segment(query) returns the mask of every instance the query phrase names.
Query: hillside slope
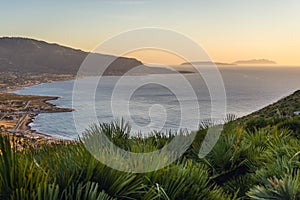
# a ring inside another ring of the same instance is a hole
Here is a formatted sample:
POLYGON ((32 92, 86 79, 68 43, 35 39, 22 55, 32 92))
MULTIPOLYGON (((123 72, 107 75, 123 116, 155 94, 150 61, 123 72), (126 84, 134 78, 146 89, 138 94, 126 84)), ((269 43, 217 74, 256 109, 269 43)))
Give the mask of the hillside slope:
POLYGON ((265 107, 260 110, 254 112, 247 116, 243 117, 244 118, 261 117, 265 118, 269 118, 279 116, 293 116, 295 111, 300 111, 300 90, 299 90, 288 96, 283 98, 276 102, 270 105, 265 107))
MULTIPOLYGON (((76 74, 81 64, 89 53, 71 48, 32 39, 3 37, 4 38, 0 38, 0 71, 23 72, 45 73, 66 74, 76 74)), ((142 62, 132 58, 118 57, 100 54, 92 54, 93 58, 98 60, 104 63, 109 60, 116 59, 109 67, 105 74, 110 75, 120 75, 126 72, 136 66, 142 65, 142 62)), ((94 66, 98 68, 103 66, 94 66)))

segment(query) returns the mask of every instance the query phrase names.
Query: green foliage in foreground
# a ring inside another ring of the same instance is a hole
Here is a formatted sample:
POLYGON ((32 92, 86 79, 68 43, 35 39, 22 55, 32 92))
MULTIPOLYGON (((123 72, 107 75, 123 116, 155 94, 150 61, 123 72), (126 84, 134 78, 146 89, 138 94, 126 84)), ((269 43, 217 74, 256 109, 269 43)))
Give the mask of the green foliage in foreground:
MULTIPOLYGON (((10 145, 9 138, 0 135, 0 199, 92 199, 108 200, 113 199, 250 199, 300 199, 300 142, 293 129, 281 125, 282 121, 278 120, 265 126, 259 127, 253 122, 242 124, 229 120, 226 124, 219 140, 210 153, 204 158, 199 159, 198 154, 208 126, 203 126, 197 133, 195 139, 184 155, 174 163, 167 167, 152 172, 136 174, 123 172, 112 169, 97 161, 84 147, 82 143, 47 145, 39 149, 32 149, 20 152, 15 151, 10 145)), ((174 136, 155 133, 146 138, 141 136, 131 137, 127 134, 130 130, 126 123, 114 123, 110 124, 102 124, 92 127, 86 131, 86 135, 91 137, 100 131, 104 133, 117 145, 129 151, 136 152, 147 152, 159 149, 166 145, 174 136)), ((298 123, 299 118, 294 118, 295 122, 298 123)))

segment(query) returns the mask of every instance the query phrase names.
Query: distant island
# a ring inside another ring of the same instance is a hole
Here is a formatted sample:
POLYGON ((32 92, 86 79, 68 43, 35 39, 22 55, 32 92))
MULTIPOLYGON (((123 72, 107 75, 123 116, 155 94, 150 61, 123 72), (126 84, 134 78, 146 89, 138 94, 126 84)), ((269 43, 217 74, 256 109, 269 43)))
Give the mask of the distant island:
POLYGON ((267 65, 278 64, 274 61, 273 61, 266 59, 251 59, 249 60, 241 60, 233 62, 233 64, 240 65, 259 65, 257 64, 262 65, 267 65))
POLYGON ((200 61, 186 62, 179 64, 182 65, 213 65, 211 64, 220 65, 269 65, 278 64, 274 61, 273 61, 266 59, 251 59, 249 60, 240 60, 230 63, 220 62, 204 61, 200 61))
POLYGON ((194 62, 186 62, 179 64, 182 65, 213 65, 211 64, 220 65, 233 65, 230 63, 217 62, 205 61, 196 61, 194 62))

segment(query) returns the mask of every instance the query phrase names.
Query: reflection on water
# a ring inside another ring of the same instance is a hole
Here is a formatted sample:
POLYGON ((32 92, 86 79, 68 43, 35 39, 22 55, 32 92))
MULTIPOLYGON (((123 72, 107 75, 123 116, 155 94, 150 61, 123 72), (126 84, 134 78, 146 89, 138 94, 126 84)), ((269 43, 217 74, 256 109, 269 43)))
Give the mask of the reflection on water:
MULTIPOLYGON (((267 105, 287 95, 300 88, 300 68, 285 68, 257 67, 253 68, 249 67, 222 67, 220 69, 225 85, 227 100, 227 113, 233 113, 239 116, 243 116, 267 105)), ((184 75, 192 85, 196 94, 198 99, 187 96, 179 100, 176 97, 168 88, 155 84, 149 84, 138 88, 131 97, 129 106, 131 118, 137 125, 142 126, 150 125, 150 115, 154 120, 151 124, 153 130, 162 125, 160 120, 155 121, 161 117, 165 117, 164 129, 172 129, 176 130, 181 119, 180 100, 186 108, 192 111, 198 102, 200 109, 201 119, 209 118, 211 105, 209 93, 204 81, 197 75, 191 74, 184 75)), ((98 88, 95 98, 96 102, 92 100, 82 97, 82 101, 75 107, 76 111, 81 113, 83 118, 88 122, 90 118, 89 108, 95 105, 98 120, 102 122, 109 122, 113 120, 111 110, 107 105, 110 105, 111 94, 118 77, 107 76, 102 78, 102 88, 98 88)), ((75 128, 72 113, 46 113, 38 115, 32 124, 32 128, 41 132, 63 138, 77 138, 77 132, 75 128)), ((73 81, 65 81, 61 82, 46 83, 25 88, 15 92, 21 94, 44 95, 50 95, 62 97, 60 99, 50 102, 62 107, 72 107, 72 99, 73 81)), ((175 84, 177 83, 176 76, 172 75, 157 75, 159 78, 168 79, 175 84)), ((87 84, 93 83, 96 79, 95 77, 90 77, 79 80, 87 84)), ((135 80, 142 77, 125 77, 134 85, 135 80)), ((195 117, 191 115, 184 118, 187 124, 195 117)), ((125 94, 128 88, 133 85, 122 85, 122 90, 125 94)), ((123 117, 121 111, 117 117, 123 117)), ((117 99, 122 103, 122 99, 117 99)))

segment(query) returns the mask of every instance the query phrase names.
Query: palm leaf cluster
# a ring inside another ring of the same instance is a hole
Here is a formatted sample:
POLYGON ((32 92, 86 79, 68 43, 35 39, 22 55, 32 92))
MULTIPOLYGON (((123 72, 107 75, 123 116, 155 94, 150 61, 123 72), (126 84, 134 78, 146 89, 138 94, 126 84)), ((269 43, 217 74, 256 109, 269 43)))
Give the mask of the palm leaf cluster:
MULTIPOLYGON (((280 119, 261 127, 259 122, 241 122, 232 116, 227 120, 222 133, 217 143, 209 154, 202 159, 198 155, 203 141, 208 129, 216 125, 207 122, 196 132, 194 142, 187 147, 187 151, 175 162, 164 168, 145 173, 135 173, 118 171, 107 166, 95 159, 84 146, 84 141, 98 136, 102 132, 116 145, 127 151, 136 152, 149 152, 162 149, 175 137, 170 133, 152 133, 146 137, 141 134, 130 136, 130 126, 123 121, 117 123, 93 125, 85 133, 81 141, 68 144, 58 144, 46 145, 38 149, 29 149, 20 152, 11 147, 10 139, 6 136, 0 136, 0 199, 101 199, 105 200, 112 199, 300 199, 300 142, 294 130, 280 124, 280 119)), ((180 137, 190 137, 185 133, 179 133, 180 137)), ((298 117, 292 120, 298 121, 298 117)))

